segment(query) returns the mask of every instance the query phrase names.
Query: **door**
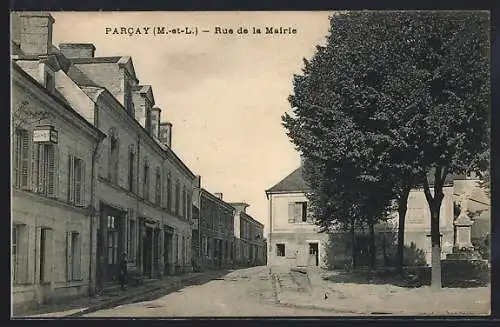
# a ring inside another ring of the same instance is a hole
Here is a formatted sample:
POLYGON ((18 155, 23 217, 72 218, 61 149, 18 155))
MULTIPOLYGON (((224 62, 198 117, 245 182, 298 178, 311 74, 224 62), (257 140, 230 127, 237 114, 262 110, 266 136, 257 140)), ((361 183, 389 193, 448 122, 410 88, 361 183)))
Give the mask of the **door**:
POLYGON ((170 258, 171 245, 172 239, 172 234, 165 232, 164 237, 164 255, 163 253, 164 259, 164 274, 168 275, 169 273, 170 275, 170 265, 171 263, 169 262, 170 258))
POLYGON ((319 258, 318 243, 309 243, 309 264, 313 264, 314 266, 318 266, 319 264, 319 258))
POLYGON ((143 275, 150 277, 151 277, 152 259, 152 244, 153 232, 152 228, 147 227, 146 230, 143 240, 143 275))
POLYGON ((116 279, 118 270, 119 259, 120 253, 119 254, 120 234, 120 221, 117 216, 111 215, 107 215, 107 261, 106 274, 107 280, 112 280, 116 279))

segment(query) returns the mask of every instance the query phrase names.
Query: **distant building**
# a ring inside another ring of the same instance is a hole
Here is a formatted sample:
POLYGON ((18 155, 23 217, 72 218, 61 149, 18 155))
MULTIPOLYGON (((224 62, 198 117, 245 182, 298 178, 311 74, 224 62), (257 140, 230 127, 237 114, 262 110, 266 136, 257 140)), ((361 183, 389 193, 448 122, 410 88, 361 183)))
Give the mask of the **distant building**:
POLYGON ((209 269, 228 268, 232 266, 234 254, 233 251, 234 242, 233 215, 234 208, 229 204, 223 201, 223 197, 222 193, 218 193, 212 194, 201 187, 199 190, 199 218, 200 258, 200 267, 209 269))
POLYGON ((246 203, 230 203, 236 209, 234 215, 234 224, 235 264, 239 266, 249 266, 266 265, 266 242, 263 233, 264 226, 248 214, 246 213, 246 209, 249 205, 246 203))
MULTIPOLYGON (((318 227, 314 225, 312 217, 309 211, 306 193, 310 190, 302 176, 301 166, 277 184, 266 191, 269 202, 268 264, 275 265, 283 264, 301 266, 330 266, 341 265, 351 257, 351 238, 346 231, 336 231, 328 233, 319 233, 318 227)), ((454 220, 456 216, 454 209, 460 197, 467 191, 468 207, 469 212, 477 212, 478 216, 474 220, 471 231, 473 239, 489 233, 489 198, 482 189, 477 186, 477 180, 460 176, 449 176, 446 180, 443 190, 444 196, 441 207, 440 216, 440 226, 442 253, 443 260, 447 253, 451 253, 456 242, 454 220)), ((407 214, 405 221, 405 244, 409 247, 413 245, 415 249, 422 251, 422 259, 429 265, 431 261, 430 214, 423 190, 418 187, 410 191, 407 214)), ((397 213, 386 224, 379 224, 375 226, 377 247, 377 260, 386 261, 394 257, 394 237, 397 232, 398 224, 397 213)), ((362 230, 357 230, 357 249, 360 263, 365 265, 369 262, 362 257, 368 252, 368 243, 364 241, 366 232, 362 230)))

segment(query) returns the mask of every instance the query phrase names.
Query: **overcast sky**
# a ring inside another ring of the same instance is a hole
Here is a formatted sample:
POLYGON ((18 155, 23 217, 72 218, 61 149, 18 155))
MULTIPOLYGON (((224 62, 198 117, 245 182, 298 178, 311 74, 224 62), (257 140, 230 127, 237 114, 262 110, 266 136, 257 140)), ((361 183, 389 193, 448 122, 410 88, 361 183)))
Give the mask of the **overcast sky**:
POLYGON ((71 12, 53 12, 55 20, 53 39, 55 45, 66 42, 93 43, 96 47, 96 56, 109 56, 126 55, 132 57, 138 79, 142 85, 152 85, 157 106, 162 108, 162 121, 173 122, 173 149, 194 173, 202 176, 203 187, 213 193, 221 191, 226 202, 246 202, 250 205, 247 212, 267 226, 268 210, 265 190, 274 185, 300 165, 299 157, 281 125, 281 115, 290 109, 287 97, 292 91, 292 75, 301 71, 303 57, 311 58, 317 44, 323 44, 328 31, 328 12, 99 12, 93 13, 71 12), (137 27, 141 28, 154 26, 198 28, 199 35, 120 35, 106 34, 106 28, 137 27), (296 35, 252 35, 253 26, 262 28, 273 26, 291 27, 297 30, 296 35), (217 27, 234 29, 234 34, 216 35, 212 32, 217 27), (248 28, 250 34, 240 35, 236 33, 239 26, 248 28), (205 28, 211 33, 200 33, 205 28))

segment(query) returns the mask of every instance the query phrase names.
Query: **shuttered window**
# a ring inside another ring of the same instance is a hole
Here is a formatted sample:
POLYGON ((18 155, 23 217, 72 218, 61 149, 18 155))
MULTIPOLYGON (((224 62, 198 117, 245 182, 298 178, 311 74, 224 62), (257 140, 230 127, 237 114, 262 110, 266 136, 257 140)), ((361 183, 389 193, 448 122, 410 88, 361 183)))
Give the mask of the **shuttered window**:
POLYGON ((67 271, 66 269, 67 275, 67 280, 70 281, 77 280, 81 280, 81 238, 78 232, 71 231, 67 233, 67 271))
POLYGON ((36 144, 32 153, 32 185, 35 192, 49 197, 56 198, 57 196, 58 177, 57 170, 57 147, 52 144, 36 144))
POLYGON ((132 149, 129 152, 129 169, 128 188, 130 192, 133 192, 134 190, 134 179, 135 179, 134 175, 134 171, 135 155, 132 149))
POLYGON ((161 178, 160 169, 158 166, 156 170, 155 185, 155 200, 156 204, 160 205, 161 203, 162 194, 161 193, 162 188, 161 185, 161 178))
POLYGON ((172 182, 170 174, 168 174, 167 181, 167 209, 168 209, 170 213, 172 209, 172 182))
POLYGON ((85 162, 81 159, 74 156, 70 154, 68 157, 68 202, 77 206, 85 206, 85 162))
POLYGON ((14 148, 15 146, 14 161, 14 165, 15 169, 14 178, 15 186, 24 189, 29 188, 29 167, 30 155, 29 151, 30 141, 30 135, 28 131, 21 129, 17 129, 15 135, 15 141, 14 148))
POLYGON ((147 162, 144 163, 143 182, 143 197, 144 199, 149 200, 149 166, 147 162))
POLYGON ((52 275, 51 252, 52 254, 52 230, 48 228, 44 228, 40 227, 39 230, 39 270, 38 268, 39 273, 39 277, 40 283, 49 282, 51 281, 52 275))
POLYGON ((180 214, 180 198, 181 196, 180 185, 179 181, 177 181, 175 189, 175 214, 178 215, 180 214))
POLYGON ((310 221, 308 213, 307 202, 293 202, 288 204, 288 222, 291 223, 307 222, 310 221))

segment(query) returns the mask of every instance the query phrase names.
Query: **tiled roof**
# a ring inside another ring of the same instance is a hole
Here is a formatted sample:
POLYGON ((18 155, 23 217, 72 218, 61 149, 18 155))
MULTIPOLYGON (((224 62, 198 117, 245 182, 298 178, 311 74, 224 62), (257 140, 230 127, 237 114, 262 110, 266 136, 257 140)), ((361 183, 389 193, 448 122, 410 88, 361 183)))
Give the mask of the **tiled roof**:
MULTIPOLYGON (((310 190, 308 186, 302 175, 303 171, 303 167, 301 166, 278 183, 266 191, 266 193, 294 192, 306 191, 310 190)), ((444 185, 451 185, 455 179, 464 179, 464 175, 448 174, 445 179, 444 185)), ((434 183, 434 175, 431 173, 429 173, 428 178, 428 184, 432 187, 434 183)))
POLYGON ((284 192, 289 191, 308 191, 309 188, 302 175, 303 171, 302 165, 278 183, 266 191, 266 193, 284 192))

